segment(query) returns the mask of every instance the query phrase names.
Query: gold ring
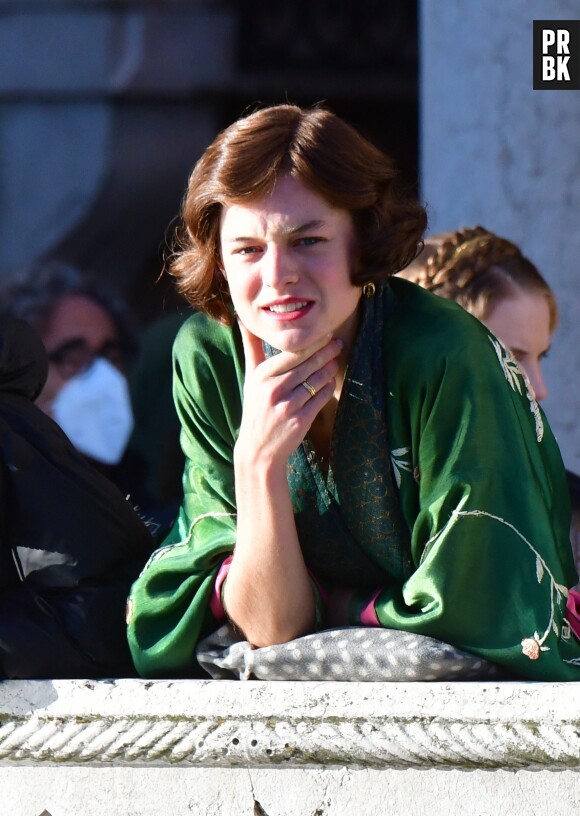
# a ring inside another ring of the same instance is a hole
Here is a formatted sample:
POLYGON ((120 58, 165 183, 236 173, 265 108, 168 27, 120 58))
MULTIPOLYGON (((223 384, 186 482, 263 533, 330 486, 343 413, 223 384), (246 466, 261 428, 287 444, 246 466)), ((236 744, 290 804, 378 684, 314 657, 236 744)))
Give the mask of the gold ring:
POLYGON ((317 390, 306 380, 301 383, 304 387, 309 393, 311 398, 312 398, 317 395, 317 390))

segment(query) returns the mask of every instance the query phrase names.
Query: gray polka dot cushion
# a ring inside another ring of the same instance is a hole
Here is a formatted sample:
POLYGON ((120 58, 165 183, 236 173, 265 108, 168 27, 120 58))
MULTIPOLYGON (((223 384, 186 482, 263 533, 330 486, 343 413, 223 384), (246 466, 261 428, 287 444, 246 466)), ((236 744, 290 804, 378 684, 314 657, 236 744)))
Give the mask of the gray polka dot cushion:
POLYGON ((378 681, 417 681, 495 679, 505 675, 498 666, 433 638, 395 630, 352 627, 326 630, 271 647, 254 648, 246 641, 241 641, 231 624, 226 624, 198 644, 197 657, 200 665, 215 679, 378 681))

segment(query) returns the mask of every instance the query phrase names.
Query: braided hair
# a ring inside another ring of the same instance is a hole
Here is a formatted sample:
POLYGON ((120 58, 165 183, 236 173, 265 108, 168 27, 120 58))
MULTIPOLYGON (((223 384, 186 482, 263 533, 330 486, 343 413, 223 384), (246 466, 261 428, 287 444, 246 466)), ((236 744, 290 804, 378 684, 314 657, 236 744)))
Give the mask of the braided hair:
POLYGON ((526 258, 515 244, 478 225, 432 236, 426 239, 424 251, 400 275, 445 298, 454 300, 479 319, 485 321, 499 301, 512 297, 522 290, 538 292, 547 298, 550 315, 550 332, 554 331, 558 322, 558 310, 554 292, 535 266, 526 258))

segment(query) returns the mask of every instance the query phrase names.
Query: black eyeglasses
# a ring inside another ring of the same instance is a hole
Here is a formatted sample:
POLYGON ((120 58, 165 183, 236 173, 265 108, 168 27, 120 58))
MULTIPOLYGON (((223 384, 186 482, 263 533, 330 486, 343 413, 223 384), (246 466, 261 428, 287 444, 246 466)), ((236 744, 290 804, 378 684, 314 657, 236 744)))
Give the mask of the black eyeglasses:
POLYGON ((55 366, 60 376, 64 379, 68 379, 78 375, 89 368, 97 357, 104 358, 117 368, 123 370, 126 365, 129 350, 123 343, 116 341, 107 341, 99 349, 93 349, 81 338, 67 341, 47 355, 50 363, 55 366))

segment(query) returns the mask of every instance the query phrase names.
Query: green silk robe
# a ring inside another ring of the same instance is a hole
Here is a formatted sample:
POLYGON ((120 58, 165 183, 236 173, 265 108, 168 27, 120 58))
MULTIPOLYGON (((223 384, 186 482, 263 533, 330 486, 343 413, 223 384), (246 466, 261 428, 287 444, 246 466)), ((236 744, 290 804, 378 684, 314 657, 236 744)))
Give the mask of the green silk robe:
MULTIPOLYGON (((405 531, 400 543, 412 568, 404 578, 394 576, 381 552, 368 552, 385 578, 373 606, 379 625, 429 635, 502 665, 517 676, 541 680, 580 680, 580 646, 564 617, 567 589, 577 582, 569 538, 570 511, 564 468, 556 441, 517 364, 486 327, 455 304, 439 298, 402 279, 391 278, 385 290, 387 307, 379 355, 384 377, 384 409, 393 479, 405 531)), ((245 360, 238 328, 226 328, 198 313, 183 325, 174 348, 174 395, 182 426, 181 442, 186 457, 183 504, 172 531, 133 586, 129 602, 128 638, 137 670, 144 676, 199 676, 194 650, 199 639, 219 626, 208 607, 217 571, 235 546, 236 526, 233 450, 241 420, 245 360)), ((349 624, 360 625, 360 613, 375 593, 367 585, 353 588, 349 624)), ((341 505, 340 488, 334 498, 341 505)))

